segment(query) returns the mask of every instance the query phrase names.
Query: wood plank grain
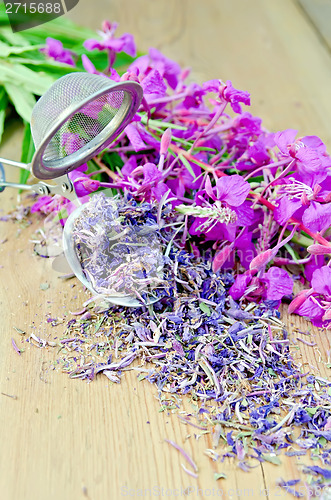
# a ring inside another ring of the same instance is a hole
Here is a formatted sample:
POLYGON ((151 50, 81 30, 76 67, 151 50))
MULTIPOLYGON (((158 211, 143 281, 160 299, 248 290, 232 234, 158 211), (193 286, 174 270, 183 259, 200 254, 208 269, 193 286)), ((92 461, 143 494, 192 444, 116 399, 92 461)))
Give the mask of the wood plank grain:
POLYGON ((331 49, 331 0, 297 0, 299 4, 305 12, 307 16, 320 36, 323 44, 324 42, 330 51, 331 49))
MULTIPOLYGON (((275 485, 278 477, 286 480, 303 477, 294 460, 284 456, 281 467, 265 464, 247 475, 232 460, 222 463, 214 462, 204 455, 205 448, 212 448, 211 434, 195 438, 198 431, 182 424, 176 413, 160 413, 155 389, 146 382, 138 383, 134 372, 127 372, 120 385, 113 385, 103 375, 91 384, 69 379, 51 368, 57 355, 53 348, 41 349, 31 347, 14 330, 13 325, 43 337, 61 335, 64 326, 52 327, 45 322, 46 315, 68 319, 70 311, 79 309, 86 296, 78 282, 63 282, 57 278, 48 261, 36 258, 30 241, 33 231, 42 223, 36 219, 33 226, 21 230, 18 224, 0 223, 0 241, 7 238, 7 242, 0 245, 0 304, 1 310, 0 335, 0 391, 10 396, 0 395, 1 452, 0 457, 0 493, 3 500, 112 499, 139 497, 147 498, 173 492, 173 496, 199 498, 214 496, 230 500, 251 498, 288 499, 292 497, 275 485), (196 481, 181 469, 182 456, 163 440, 170 439, 183 446, 198 464, 199 476, 196 481), (25 351, 20 357, 11 346, 11 336, 25 351), (227 480, 214 481, 213 472, 226 472, 227 480), (49 290, 40 290, 40 283, 49 282, 49 290)), ((104 18, 119 21, 121 32, 133 32, 140 50, 145 51, 152 45, 181 64, 192 68, 191 78, 199 83, 212 78, 232 79, 234 86, 251 91, 253 104, 251 111, 262 116, 267 127, 273 130, 291 127, 300 130, 300 135, 317 134, 331 147, 330 117, 331 57, 295 1, 235 0, 159 0, 155 3, 148 0, 97 0, 92 9, 90 0, 81 0, 70 15, 76 22, 98 28, 104 18)), ((300 336, 295 329, 310 330, 318 346, 308 347, 297 341, 295 354, 304 365, 324 377, 330 377, 325 363, 330 352, 330 340, 325 331, 313 328, 300 317, 287 318, 285 308, 282 316, 289 324, 294 340, 300 336)), ((6 143, 0 154, 19 159, 20 134, 8 129, 6 143)), ((6 190, 1 199, 1 208, 7 210, 16 205, 16 194, 6 190)), ((189 410, 189 403, 186 399, 182 404, 189 410)))

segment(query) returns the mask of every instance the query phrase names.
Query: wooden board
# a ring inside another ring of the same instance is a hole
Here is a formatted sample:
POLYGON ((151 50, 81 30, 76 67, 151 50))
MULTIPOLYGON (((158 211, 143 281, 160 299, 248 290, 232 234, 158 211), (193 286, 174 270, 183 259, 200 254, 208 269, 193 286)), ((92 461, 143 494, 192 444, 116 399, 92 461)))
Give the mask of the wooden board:
POLYGON ((331 0, 298 0, 299 5, 300 5, 307 16, 308 20, 313 26, 321 40, 321 43, 326 45, 331 52, 331 0))
MULTIPOLYGON (((37 349, 23 342, 13 326, 44 337, 60 334, 65 325, 53 328, 45 322, 46 316, 70 318, 70 311, 79 309, 86 296, 78 282, 63 283, 52 270, 49 262, 33 256, 32 233, 41 223, 36 220, 33 226, 21 229, 17 223, 0 223, 0 246, 0 333, 0 421, 1 429, 0 500, 48 500, 144 498, 172 497, 242 499, 250 498, 287 499, 292 497, 276 486, 276 480, 281 477, 286 480, 303 477, 297 467, 298 460, 284 456, 281 467, 263 464, 247 475, 234 462, 214 463, 204 454, 204 450, 211 447, 211 435, 194 438, 195 430, 182 424, 175 413, 161 413, 154 388, 148 383, 138 382, 134 373, 127 373, 120 385, 113 385, 103 376, 90 384, 70 379, 65 375, 49 369, 49 362, 57 357, 51 349, 37 349), (181 467, 182 457, 163 440, 170 439, 183 446, 198 464, 199 476, 197 480, 187 475, 181 467), (11 337, 26 351, 19 357, 11 345, 11 337), (225 472, 229 479, 215 481, 213 472, 225 472), (40 285, 47 282, 48 290, 41 290, 40 285)), ((152 45, 181 64, 192 68, 192 79, 200 83, 211 78, 231 79, 236 87, 250 91, 252 95, 252 113, 261 115, 268 129, 298 128, 300 135, 318 134, 331 150, 331 56, 298 4, 290 0, 180 0, 99 0, 93 3, 81 0, 70 15, 75 21, 97 28, 105 17, 120 22, 119 32, 133 32, 140 50, 145 51, 152 45)), ((288 317, 283 310, 284 321, 306 330, 310 327, 318 346, 314 348, 298 344, 303 361, 323 377, 330 376, 325 364, 330 351, 329 333, 312 328, 302 318, 288 317)), ((0 156, 19 159, 20 132, 9 128, 0 156)), ((16 205, 16 193, 6 190, 1 199, 1 209, 8 210, 16 205)))

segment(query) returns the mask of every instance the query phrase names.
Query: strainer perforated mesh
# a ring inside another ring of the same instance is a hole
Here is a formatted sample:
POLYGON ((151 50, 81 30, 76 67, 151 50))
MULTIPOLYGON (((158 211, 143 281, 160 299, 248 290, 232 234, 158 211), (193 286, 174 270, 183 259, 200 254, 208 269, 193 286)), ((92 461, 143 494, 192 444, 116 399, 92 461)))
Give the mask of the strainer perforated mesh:
POLYGON ((124 92, 120 91, 115 91, 110 95, 104 95, 87 104, 66 121, 51 139, 44 153, 43 158, 45 161, 50 160, 56 160, 67 156, 76 152, 100 134, 116 115, 123 101, 124 96, 124 92))
POLYGON ((51 179, 62 175, 74 169, 85 162, 106 147, 125 127, 132 118, 142 100, 142 91, 140 85, 134 82, 123 82, 117 83, 103 76, 84 73, 71 73, 57 80, 45 94, 39 100, 32 111, 31 128, 33 138, 37 151, 32 163, 32 169, 35 176, 41 179, 51 179))

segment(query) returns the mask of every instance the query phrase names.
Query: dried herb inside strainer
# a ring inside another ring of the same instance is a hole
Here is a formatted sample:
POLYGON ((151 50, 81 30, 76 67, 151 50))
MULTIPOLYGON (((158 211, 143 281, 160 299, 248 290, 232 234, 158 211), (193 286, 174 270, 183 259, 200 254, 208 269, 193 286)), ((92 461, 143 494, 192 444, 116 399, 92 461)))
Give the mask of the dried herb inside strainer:
POLYGON ((165 259, 163 255, 160 239, 159 228, 156 222, 156 211, 149 203, 137 208, 135 201, 127 202, 120 197, 112 198, 106 197, 102 192, 93 196, 76 218, 73 227, 73 237, 84 274, 96 293, 108 296, 115 296, 128 295, 141 297, 146 295, 155 289, 165 285, 164 281, 163 270, 165 259))

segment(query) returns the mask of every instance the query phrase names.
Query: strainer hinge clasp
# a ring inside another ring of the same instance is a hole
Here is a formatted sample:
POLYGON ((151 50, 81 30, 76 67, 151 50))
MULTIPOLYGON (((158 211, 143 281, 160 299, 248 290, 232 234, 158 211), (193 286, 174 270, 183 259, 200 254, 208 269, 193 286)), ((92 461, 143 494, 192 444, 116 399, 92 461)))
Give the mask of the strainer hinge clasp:
POLYGON ((41 181, 31 187, 31 190, 39 194, 44 195, 49 195, 58 194, 66 198, 71 201, 77 200, 77 196, 73 184, 67 175, 56 178, 57 184, 52 185, 41 181))

